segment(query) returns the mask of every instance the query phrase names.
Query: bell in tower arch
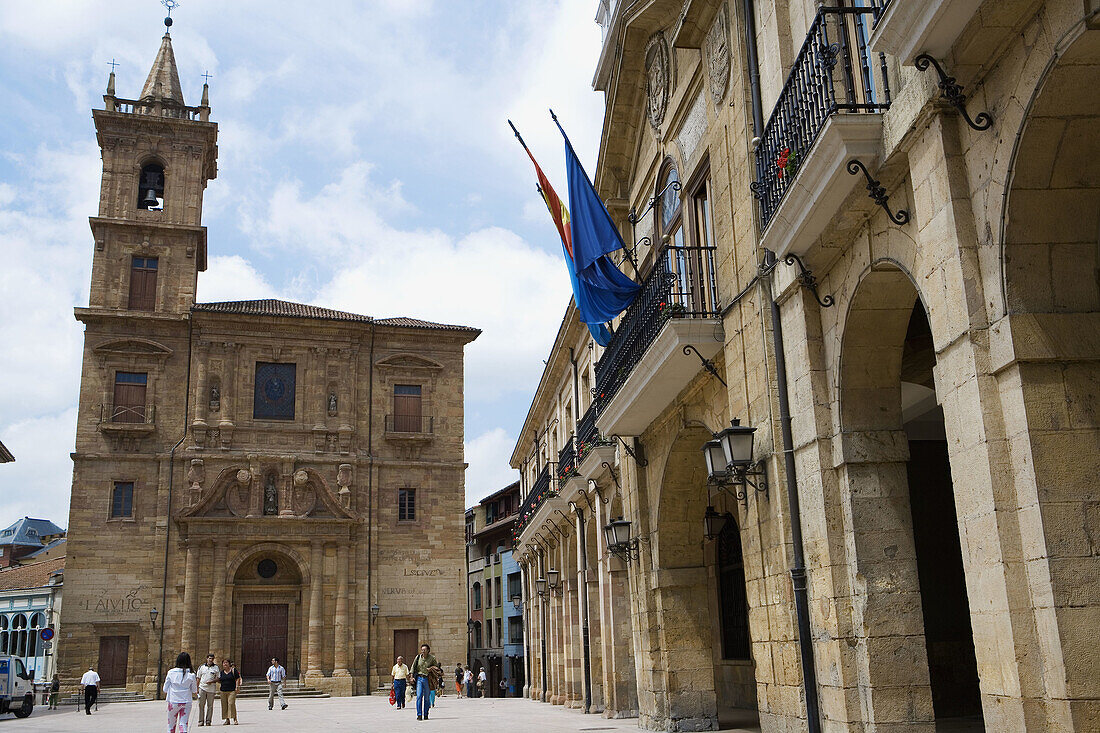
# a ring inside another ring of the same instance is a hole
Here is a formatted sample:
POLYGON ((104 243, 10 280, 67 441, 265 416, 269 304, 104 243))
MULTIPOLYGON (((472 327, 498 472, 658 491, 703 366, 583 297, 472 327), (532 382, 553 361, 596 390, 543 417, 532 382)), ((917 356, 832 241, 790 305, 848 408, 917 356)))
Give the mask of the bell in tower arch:
POLYGON ((138 208, 148 210, 160 211, 163 207, 164 185, 164 172, 163 167, 154 163, 143 166, 140 179, 138 208))

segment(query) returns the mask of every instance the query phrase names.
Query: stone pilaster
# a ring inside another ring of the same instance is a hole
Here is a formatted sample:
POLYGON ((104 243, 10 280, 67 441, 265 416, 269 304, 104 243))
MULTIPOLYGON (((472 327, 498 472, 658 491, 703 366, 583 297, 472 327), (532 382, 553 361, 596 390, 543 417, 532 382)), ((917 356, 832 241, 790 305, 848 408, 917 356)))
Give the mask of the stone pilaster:
POLYGON ((187 542, 186 551, 184 585, 183 616, 181 623, 181 649, 190 652, 194 652, 198 594, 198 548, 187 542))
POLYGON ((312 541, 311 547, 310 599, 308 627, 309 638, 308 645, 308 655, 306 677, 322 677, 322 652, 323 618, 323 544, 318 541, 312 541))
POLYGON ((212 567, 212 589, 210 623, 210 650, 220 657, 228 653, 228 645, 225 638, 226 620, 226 592, 225 573, 227 546, 223 541, 217 541, 214 547, 214 561, 212 567))
POLYGON ((345 543, 337 546, 337 587, 335 608, 334 661, 334 676, 350 677, 350 673, 348 669, 348 653, 349 649, 348 638, 349 621, 348 614, 348 547, 345 543))

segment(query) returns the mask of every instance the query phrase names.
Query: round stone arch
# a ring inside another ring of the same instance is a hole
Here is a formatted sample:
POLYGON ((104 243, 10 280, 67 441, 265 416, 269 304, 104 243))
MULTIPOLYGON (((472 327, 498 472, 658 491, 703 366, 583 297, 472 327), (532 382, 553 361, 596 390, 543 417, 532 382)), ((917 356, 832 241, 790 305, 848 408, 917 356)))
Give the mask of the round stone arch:
POLYGON ((295 565, 300 578, 301 586, 308 586, 310 582, 310 567, 308 562, 294 549, 284 544, 276 542, 261 542, 252 545, 237 553, 226 567, 225 583, 233 585, 238 569, 248 560, 262 554, 281 555, 291 560, 295 565))
POLYGON ((706 467, 701 447, 712 435, 702 427, 692 426, 680 430, 669 449, 661 474, 654 537, 654 569, 660 580, 654 593, 658 622, 659 676, 664 680, 663 695, 658 694, 657 713, 667 730, 714 730, 718 728, 718 717, 713 644, 714 640, 714 620, 711 613, 711 578, 704 546, 704 517, 708 500, 706 467))

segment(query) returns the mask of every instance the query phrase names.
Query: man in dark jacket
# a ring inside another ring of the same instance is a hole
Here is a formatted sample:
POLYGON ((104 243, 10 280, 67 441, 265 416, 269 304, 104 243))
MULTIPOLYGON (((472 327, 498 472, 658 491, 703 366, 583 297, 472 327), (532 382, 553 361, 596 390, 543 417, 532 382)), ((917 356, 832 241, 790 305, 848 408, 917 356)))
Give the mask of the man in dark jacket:
POLYGON ((429 707, 429 693, 432 688, 433 680, 441 679, 442 671, 438 661, 430 651, 430 644, 421 644, 421 649, 410 668, 410 676, 415 680, 416 690, 416 698, 417 720, 428 720, 429 707))

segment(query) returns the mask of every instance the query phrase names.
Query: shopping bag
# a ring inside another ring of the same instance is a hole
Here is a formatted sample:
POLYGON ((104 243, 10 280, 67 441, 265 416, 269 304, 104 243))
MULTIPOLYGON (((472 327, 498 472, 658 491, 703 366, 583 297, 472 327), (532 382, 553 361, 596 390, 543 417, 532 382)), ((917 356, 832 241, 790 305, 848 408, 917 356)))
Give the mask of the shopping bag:
POLYGON ((396 702, 396 690, 391 687, 389 698, 389 703, 394 706, 396 702))

